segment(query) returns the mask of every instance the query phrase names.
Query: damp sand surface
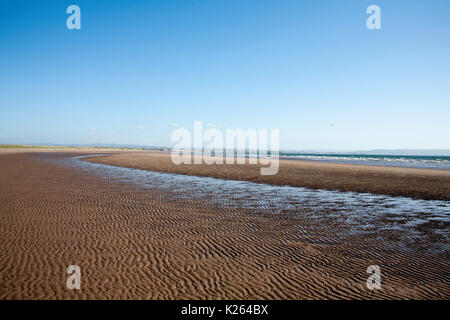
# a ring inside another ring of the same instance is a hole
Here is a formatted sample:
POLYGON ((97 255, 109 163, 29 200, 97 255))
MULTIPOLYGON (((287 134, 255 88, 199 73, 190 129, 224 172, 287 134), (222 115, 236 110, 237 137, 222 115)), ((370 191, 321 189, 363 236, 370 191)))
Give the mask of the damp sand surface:
MULTIPOLYGON (((121 166, 90 162, 124 154, 92 157, 92 152, 51 152, 5 153, 0 156, 0 299, 405 299, 450 299, 450 236, 449 232, 450 202, 443 200, 417 199, 364 192, 348 192, 277 185, 129 168, 121 166), (66 285, 66 268, 74 263, 82 269, 82 290, 67 290, 66 285), (370 290, 366 288, 367 266, 379 264, 382 274, 382 290, 370 290)), ((128 160, 133 163, 136 153, 128 160)))
POLYGON ((261 175, 261 164, 228 165, 188 164, 175 165, 172 161, 170 153, 152 152, 136 152, 122 153, 109 153, 99 157, 87 158, 86 161, 154 171, 220 178, 230 180, 240 180, 275 185, 301 187, 312 189, 334 190, 408 197, 419 199, 450 201, 450 170, 374 165, 334 163, 329 161, 313 161, 280 159, 279 164, 279 171, 274 175, 261 175))

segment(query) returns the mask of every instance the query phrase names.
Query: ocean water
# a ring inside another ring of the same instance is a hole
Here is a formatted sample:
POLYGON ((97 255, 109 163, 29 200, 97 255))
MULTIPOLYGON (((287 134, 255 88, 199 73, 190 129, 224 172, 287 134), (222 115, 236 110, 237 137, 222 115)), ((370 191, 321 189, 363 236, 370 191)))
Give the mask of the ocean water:
POLYGON ((450 170, 450 156, 427 156, 405 155, 376 155, 336 153, 286 153, 280 152, 280 158, 287 159, 325 161, 337 163, 363 164, 374 165, 382 165, 407 167, 428 168, 437 169, 450 170))

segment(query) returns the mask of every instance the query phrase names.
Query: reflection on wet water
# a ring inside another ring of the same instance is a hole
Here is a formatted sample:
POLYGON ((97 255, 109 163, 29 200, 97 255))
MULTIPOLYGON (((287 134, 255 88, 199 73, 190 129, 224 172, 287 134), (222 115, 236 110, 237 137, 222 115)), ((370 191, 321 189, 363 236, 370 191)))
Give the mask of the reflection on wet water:
POLYGON ((421 235, 431 232, 445 248, 449 249, 450 202, 442 201, 419 200, 403 197, 396 197, 363 193, 320 190, 312 190, 304 188, 285 186, 275 186, 243 181, 239 181, 165 173, 119 167, 82 161, 83 156, 56 160, 93 174, 123 182, 138 184, 148 188, 163 190, 167 197, 204 199, 219 206, 249 209, 254 212, 300 216, 315 220, 320 225, 326 226, 333 225, 346 226, 347 233, 379 233, 383 231, 387 231, 421 235))

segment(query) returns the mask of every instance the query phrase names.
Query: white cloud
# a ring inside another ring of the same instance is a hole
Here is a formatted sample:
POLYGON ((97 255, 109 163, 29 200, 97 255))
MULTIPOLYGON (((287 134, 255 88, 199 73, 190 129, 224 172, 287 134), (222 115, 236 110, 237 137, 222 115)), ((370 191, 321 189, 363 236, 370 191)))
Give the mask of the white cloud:
POLYGON ((96 128, 92 128, 94 127, 88 129, 91 131, 96 131, 96 128))
POLYGON ((0 135, 0 138, 7 138, 7 136, 5 135, 0 135))
POLYGON ((137 129, 144 129, 144 126, 140 125, 139 126, 138 124, 137 129))

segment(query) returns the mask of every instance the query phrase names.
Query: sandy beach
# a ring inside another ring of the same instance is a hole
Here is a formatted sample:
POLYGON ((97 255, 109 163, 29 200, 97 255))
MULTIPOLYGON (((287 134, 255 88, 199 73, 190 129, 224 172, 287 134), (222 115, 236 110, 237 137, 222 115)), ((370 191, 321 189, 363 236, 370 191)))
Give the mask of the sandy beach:
MULTIPOLYGON (((124 153, 80 160, 74 157, 90 154, 82 151, 59 152, 0 153, 0 253, 0 299, 381 299, 449 299, 450 290, 448 225, 430 224, 386 230, 382 227, 392 223, 388 214, 370 216, 372 230, 361 232, 362 222, 341 220, 339 202, 346 201, 332 194, 328 207, 317 209, 314 201, 309 207, 306 202, 318 193, 313 191, 291 209, 284 204, 285 210, 274 210, 268 203, 256 208, 246 204, 260 185, 238 185, 244 195, 232 205, 220 205, 217 201, 232 183, 224 181, 216 194, 198 195, 216 182, 208 180, 206 185, 194 186, 203 181, 164 174, 144 176, 146 185, 124 181, 137 170, 121 171, 114 167, 88 163, 84 160, 149 168, 158 167, 160 171, 172 171, 170 167, 160 166, 166 160, 164 155, 132 154, 124 153), (367 266, 379 263, 383 274, 381 290, 367 290, 367 266), (74 264, 80 266, 82 275, 81 290, 69 290, 66 286, 66 267, 74 264), (173 184, 165 188, 163 184, 171 179, 173 184), (184 188, 175 192, 173 185, 184 188), (315 215, 307 215, 315 209, 315 215)), ((448 198, 444 183, 449 179, 433 171, 419 176, 404 174, 405 179, 435 181, 442 184, 426 194, 438 198, 448 198)), ((373 198, 373 204, 365 202, 355 213, 381 205, 383 198, 373 198)), ((268 188, 256 198, 270 198, 279 187, 268 188)), ((383 210, 395 207, 393 202, 383 210)), ((236 174, 230 167, 228 175, 236 174)))
POLYGON ((443 200, 450 201, 450 170, 442 170, 396 167, 359 165, 314 161, 280 160, 280 169, 276 175, 260 176, 261 165, 236 165, 209 165, 205 164, 189 165, 185 164, 177 165, 173 164, 169 153, 143 152, 135 153, 131 152, 112 154, 86 159, 88 161, 125 167, 164 172, 220 178, 226 179, 241 180, 278 185, 285 185, 317 189, 364 192, 433 200, 443 200))

